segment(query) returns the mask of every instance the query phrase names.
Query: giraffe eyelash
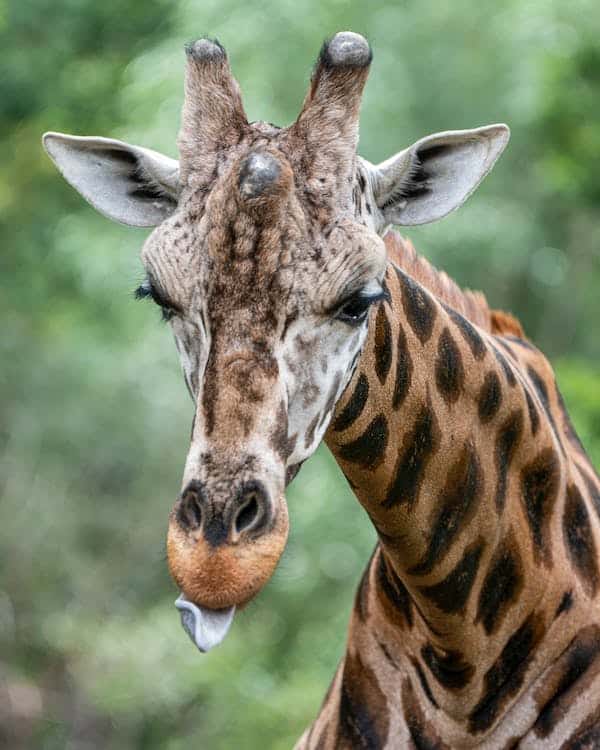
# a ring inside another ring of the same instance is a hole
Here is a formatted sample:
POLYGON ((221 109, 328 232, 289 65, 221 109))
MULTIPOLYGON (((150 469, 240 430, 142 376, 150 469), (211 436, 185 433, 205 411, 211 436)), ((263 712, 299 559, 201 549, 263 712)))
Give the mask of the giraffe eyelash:
POLYGON ((151 299, 154 303, 160 307, 162 320, 167 322, 173 318, 177 313, 177 309, 163 298, 149 279, 147 279, 134 290, 134 297, 136 300, 151 299))
POLYGON ((140 300, 153 297, 152 288, 150 282, 146 280, 135 289, 133 293, 135 300, 140 300))
POLYGON ((340 303, 334 313, 334 317, 352 326, 360 325, 365 319, 371 306, 385 298, 385 293, 383 289, 377 292, 369 292, 364 289, 348 296, 342 303, 340 303))

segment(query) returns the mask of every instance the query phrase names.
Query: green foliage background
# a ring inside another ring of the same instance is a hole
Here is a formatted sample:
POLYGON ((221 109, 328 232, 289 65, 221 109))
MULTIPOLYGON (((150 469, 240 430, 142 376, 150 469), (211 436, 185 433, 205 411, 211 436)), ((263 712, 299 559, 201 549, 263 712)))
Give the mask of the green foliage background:
POLYGON ((163 556, 167 514, 178 490, 192 414, 168 330, 150 307, 133 302, 131 291, 142 273, 136 255, 146 233, 108 224, 63 183, 40 147, 40 134, 47 129, 119 137, 175 155, 183 69, 182 43, 205 33, 217 36, 227 48, 251 118, 288 124, 297 114, 321 39, 345 27, 368 35, 376 54, 363 106, 361 153, 372 161, 381 160, 428 132, 506 121, 514 130, 509 151, 468 205, 439 224, 407 232, 420 250, 464 285, 484 289, 492 305, 512 310, 522 319, 530 336, 555 360, 560 384, 584 443, 600 465, 600 45, 600 7, 596 0, 482 0, 413 0, 359 3, 342 0, 265 0, 248 4, 226 0, 27 0, 0 0, 0 490, 0 746, 20 749, 289 748, 315 714, 341 654, 354 588, 374 542, 373 531, 324 449, 306 465, 288 493, 292 527, 290 544, 271 584, 239 617, 224 645, 205 657, 198 655, 180 628, 163 556))

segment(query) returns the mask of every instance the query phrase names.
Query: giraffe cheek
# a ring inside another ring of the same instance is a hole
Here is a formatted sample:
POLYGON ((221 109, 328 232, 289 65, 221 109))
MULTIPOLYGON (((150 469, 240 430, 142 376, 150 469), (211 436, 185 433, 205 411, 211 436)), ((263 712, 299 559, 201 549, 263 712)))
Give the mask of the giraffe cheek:
POLYGON ((289 525, 286 505, 284 498, 280 501, 275 521, 270 530, 256 538, 240 539, 233 543, 227 543, 214 547, 201 534, 189 534, 178 524, 175 515, 171 514, 167 538, 167 557, 170 574, 188 600, 208 609, 224 609, 232 606, 243 607, 262 589, 272 575, 283 552, 287 540, 289 525))

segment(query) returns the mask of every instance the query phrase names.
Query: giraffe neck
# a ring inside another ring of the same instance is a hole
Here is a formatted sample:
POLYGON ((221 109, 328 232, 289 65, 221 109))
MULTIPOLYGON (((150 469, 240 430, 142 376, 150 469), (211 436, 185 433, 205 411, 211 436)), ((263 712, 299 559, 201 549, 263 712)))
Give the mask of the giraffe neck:
MULTIPOLYGON (((493 333, 495 315, 481 303, 477 327, 456 311, 457 306, 467 314, 474 299, 448 298, 458 290, 444 280, 434 295, 402 269, 403 256, 396 252, 385 278, 390 297, 377 308, 359 365, 335 412, 325 440, 377 530, 379 542, 358 591, 344 668, 337 677, 341 692, 349 670, 381 687, 387 675, 401 669, 408 680, 400 698, 396 673, 389 690, 367 688, 371 700, 378 691, 385 702, 402 700, 404 713, 417 711, 417 703, 443 715, 446 736, 467 746, 493 731, 523 692, 562 653, 585 622, 599 616, 597 555, 600 545, 598 482, 564 412, 549 364, 527 341, 493 333)), ((513 333, 519 325, 507 318, 506 329, 513 333)))

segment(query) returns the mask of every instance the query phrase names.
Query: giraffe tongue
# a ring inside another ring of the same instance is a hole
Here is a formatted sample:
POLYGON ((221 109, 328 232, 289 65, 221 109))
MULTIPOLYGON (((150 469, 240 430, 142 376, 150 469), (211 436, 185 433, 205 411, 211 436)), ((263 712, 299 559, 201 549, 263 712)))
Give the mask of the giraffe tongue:
POLYGON ((175 606, 180 612, 182 626, 200 651, 204 653, 221 643, 227 633, 232 622, 236 607, 218 610, 213 610, 198 606, 186 598, 183 592, 175 602, 175 606))

